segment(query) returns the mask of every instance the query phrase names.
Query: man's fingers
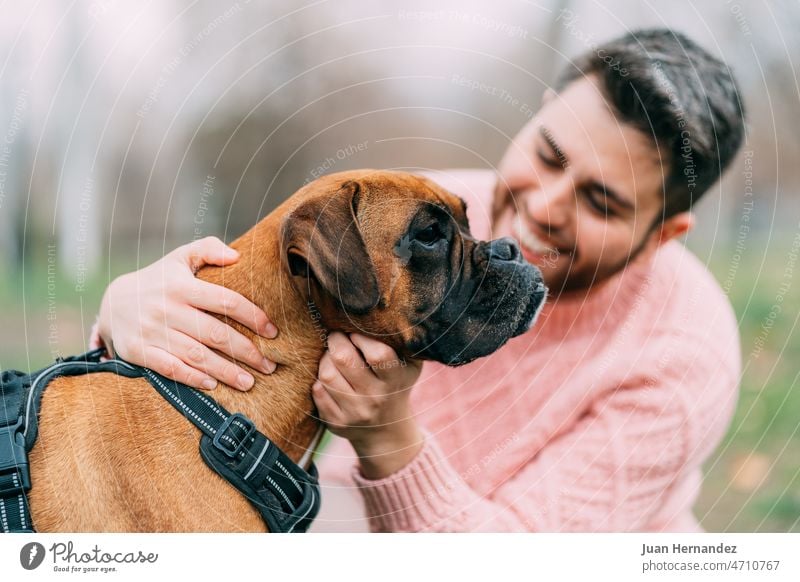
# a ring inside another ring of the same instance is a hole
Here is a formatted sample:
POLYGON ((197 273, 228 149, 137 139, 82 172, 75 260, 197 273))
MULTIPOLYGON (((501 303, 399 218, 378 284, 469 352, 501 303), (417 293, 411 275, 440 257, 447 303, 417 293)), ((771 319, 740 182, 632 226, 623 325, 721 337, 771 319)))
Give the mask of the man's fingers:
POLYGON ((143 365, 166 377, 195 388, 209 390, 217 387, 217 381, 206 374, 189 366, 173 355, 159 348, 151 347, 146 350, 143 357, 143 365))
MULTIPOLYGON (((202 309, 231 317, 264 337, 273 338, 277 335, 277 329, 262 310, 238 293, 221 286, 197 280, 188 292, 188 298, 193 305, 202 309)), ((185 261, 195 274, 204 264, 212 264, 222 266, 236 262, 239 257, 239 253, 215 237, 208 237, 181 247, 176 251, 180 259, 185 261)))
POLYGON ((252 375, 214 352, 189 336, 177 331, 171 331, 168 336, 168 343, 166 347, 170 353, 174 354, 186 364, 228 385, 241 390, 247 390, 253 387, 254 379, 252 375))
POLYGON ((238 293, 230 289, 200 280, 196 280, 192 289, 189 294, 189 299, 192 305, 206 311, 224 315, 241 323, 258 334, 268 338, 273 338, 277 336, 277 329, 264 312, 254 304, 238 293))
POLYGON ((187 262, 194 273, 205 264, 222 266, 234 263, 239 259, 239 253, 226 245, 216 237, 210 236, 198 240, 178 248, 181 258, 187 262))
POLYGON ((316 382, 312 387, 312 397, 319 413, 319 418, 324 422, 328 424, 340 424, 339 419, 341 419, 342 413, 341 409, 337 402, 320 382, 316 382))
POLYGON ((391 377, 394 369, 405 366, 405 361, 400 360, 394 350, 389 346, 377 340, 353 332, 350 336, 351 343, 358 348, 371 372, 375 374, 379 379, 384 380, 391 377))
POLYGON ((349 385, 365 389, 371 386, 377 379, 356 347, 347 336, 339 332, 333 332, 328 339, 328 352, 323 356, 330 359, 349 385))
POLYGON ((347 396, 355 394, 353 388, 346 379, 331 358, 329 353, 325 353, 320 361, 318 372, 318 382, 322 384, 332 395, 335 400, 341 405, 341 400, 345 399, 347 396))
POLYGON ((237 360, 245 363, 256 369, 268 374, 274 372, 276 365, 264 357, 253 342, 230 326, 216 318, 202 311, 195 309, 184 309, 171 318, 170 324, 174 329, 183 333, 203 344, 228 355, 237 360))

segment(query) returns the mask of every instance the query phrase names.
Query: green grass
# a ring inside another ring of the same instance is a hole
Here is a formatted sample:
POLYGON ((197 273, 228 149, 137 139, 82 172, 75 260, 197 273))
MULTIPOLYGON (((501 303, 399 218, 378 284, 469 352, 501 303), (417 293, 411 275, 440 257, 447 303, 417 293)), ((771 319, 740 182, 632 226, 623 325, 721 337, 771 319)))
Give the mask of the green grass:
MULTIPOLYGON (((699 501, 695 509, 705 528, 711 531, 784 531, 800 532, 800 336, 797 319, 800 309, 800 264, 793 266, 790 255, 792 238, 780 236, 769 241, 748 241, 748 250, 742 255, 729 296, 740 322, 743 362, 740 397, 734 419, 722 444, 706 465, 706 477, 699 501), (782 310, 770 325, 770 313, 777 302, 782 310)), ((725 281, 731 266, 731 254, 729 250, 711 253, 709 267, 719 281, 725 281)), ((709 253, 698 252, 702 259, 709 253)))
MULTIPOLYGON (((0 304, 0 329, 5 330, 0 336, 0 369, 37 369, 51 363, 57 355, 71 355, 85 351, 90 329, 95 320, 103 293, 109 282, 118 275, 137 268, 133 258, 123 261, 116 261, 109 271, 107 262, 102 263, 99 272, 78 285, 74 277, 57 269, 49 263, 45 245, 40 245, 41 252, 36 253, 17 270, 0 265, 0 304)), ((142 261, 142 267, 158 257, 154 255, 142 261)))
MULTIPOLYGON (((749 251, 742 257, 729 296, 739 319, 745 369, 741 384, 741 396, 733 422, 722 444, 706 465, 707 474, 696 511, 706 529, 712 531, 800 531, 800 398, 800 339, 795 320, 800 310, 800 264, 790 289, 783 298, 782 311, 765 338, 763 348, 756 358, 752 353, 782 283, 786 281, 787 252, 792 241, 784 238, 766 245, 749 241, 749 251)), ((50 363, 57 354, 69 355, 83 351, 89 329, 94 320, 104 288, 112 277, 137 267, 132 261, 125 264, 116 261, 111 273, 104 273, 86 282, 83 292, 76 290, 75 282, 61 274, 48 281, 47 258, 44 253, 31 259, 22 271, 14 271, 0 280, 0 325, 4 331, 0 336, 0 364, 2 368, 35 369, 50 363)), ((709 266, 719 281, 724 281, 731 265, 731 251, 718 249, 711 253, 701 250, 696 253, 703 259, 710 257, 709 266)), ((145 265, 156 255, 141 260, 145 265)))

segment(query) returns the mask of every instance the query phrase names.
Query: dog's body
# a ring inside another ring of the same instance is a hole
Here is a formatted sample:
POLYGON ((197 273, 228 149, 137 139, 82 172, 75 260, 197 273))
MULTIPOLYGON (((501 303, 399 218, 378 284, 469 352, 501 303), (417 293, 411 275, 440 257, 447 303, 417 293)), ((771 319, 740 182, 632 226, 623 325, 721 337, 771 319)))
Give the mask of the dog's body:
MULTIPOLYGON (((538 270, 522 262, 507 242, 479 243, 469 236, 462 201, 425 180, 401 173, 362 171, 330 175, 306 186, 231 245, 242 255, 236 264, 224 268, 206 267, 197 274, 202 279, 234 289, 265 310, 281 331, 275 340, 262 340, 234 321, 224 320, 255 341, 265 355, 279 365, 271 376, 250 369, 257 382, 246 394, 222 385, 210 394, 226 409, 244 414, 297 463, 319 431, 310 392, 325 345, 325 329, 371 334, 392 346, 400 355, 460 364, 489 353, 530 326, 545 297, 538 270), (430 234, 432 226, 446 233, 430 234)), ((99 373, 55 379, 43 395, 38 440, 30 455, 33 487, 29 497, 35 527, 40 531, 265 531, 264 521, 247 500, 211 470, 198 458, 198 432, 143 380, 99 373)))

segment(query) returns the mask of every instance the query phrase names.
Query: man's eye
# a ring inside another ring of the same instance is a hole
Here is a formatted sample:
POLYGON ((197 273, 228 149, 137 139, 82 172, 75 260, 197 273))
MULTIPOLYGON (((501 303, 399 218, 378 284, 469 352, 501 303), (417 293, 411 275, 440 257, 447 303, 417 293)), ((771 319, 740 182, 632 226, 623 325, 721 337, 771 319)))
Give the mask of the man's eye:
POLYGON ((540 151, 537 154, 539 158, 546 166, 554 168, 561 168, 563 167, 559 160, 554 158, 550 158, 548 157, 540 151))
POLYGON ((591 206, 600 214, 604 216, 613 216, 614 213, 608 206, 605 202, 605 197, 590 191, 591 192, 586 192, 586 196, 591 206))
POLYGON ((417 232, 414 238, 419 242, 426 245, 431 245, 443 238, 443 235, 437 224, 433 224, 422 230, 417 232))

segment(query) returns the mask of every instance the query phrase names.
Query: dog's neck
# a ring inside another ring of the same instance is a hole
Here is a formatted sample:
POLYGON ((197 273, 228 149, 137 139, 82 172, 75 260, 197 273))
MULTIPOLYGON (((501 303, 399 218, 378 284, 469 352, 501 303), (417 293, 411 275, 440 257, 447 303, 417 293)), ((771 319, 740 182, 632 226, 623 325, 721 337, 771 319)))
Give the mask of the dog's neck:
POLYGON ((210 394, 231 412, 240 412, 252 419, 260 430, 297 463, 318 436, 319 424, 310 389, 317 375, 318 363, 324 351, 326 332, 322 327, 315 309, 294 286, 280 256, 280 219, 275 212, 230 245, 240 252, 240 260, 228 267, 204 267, 197 275, 201 279, 233 289, 261 308, 280 331, 275 339, 264 339, 235 321, 219 317, 252 340, 267 358, 278 364, 274 374, 265 374, 237 361, 255 377, 255 384, 251 390, 243 392, 222 384, 210 394))

